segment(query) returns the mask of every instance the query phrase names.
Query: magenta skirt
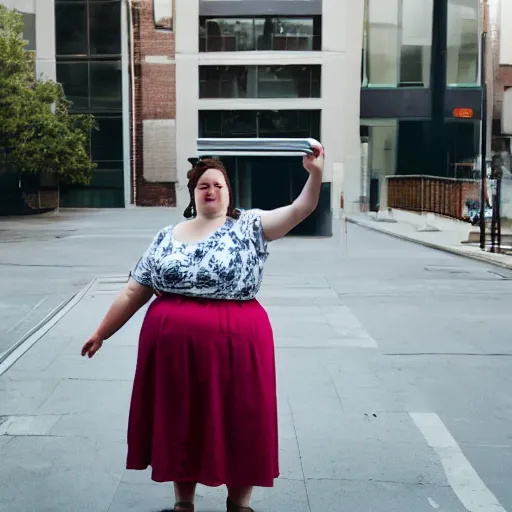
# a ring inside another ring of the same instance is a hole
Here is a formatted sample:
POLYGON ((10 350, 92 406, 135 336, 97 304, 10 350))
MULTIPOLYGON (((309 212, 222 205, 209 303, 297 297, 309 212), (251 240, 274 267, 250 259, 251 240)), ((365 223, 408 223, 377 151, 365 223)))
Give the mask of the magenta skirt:
POLYGON ((279 474, 276 382, 273 335, 267 314, 257 300, 235 301, 189 298, 182 296, 165 296, 154 300, 149 307, 142 326, 129 416, 127 469, 142 470, 151 465, 153 480, 159 482, 195 482, 208 486, 226 485, 230 487, 260 486, 271 487, 279 474))

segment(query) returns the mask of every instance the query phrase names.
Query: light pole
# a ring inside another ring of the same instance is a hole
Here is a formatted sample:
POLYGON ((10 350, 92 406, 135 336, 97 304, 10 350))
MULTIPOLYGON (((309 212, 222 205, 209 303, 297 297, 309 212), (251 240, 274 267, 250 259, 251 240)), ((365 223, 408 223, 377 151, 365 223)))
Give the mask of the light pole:
POLYGON ((486 194, 487 153, 487 79, 486 75, 487 67, 487 27, 488 9, 487 0, 483 0, 483 20, 481 38, 481 92, 482 96, 481 103, 481 159, 480 157, 481 177, 480 206, 480 248, 485 251, 486 237, 486 225, 485 216, 486 194))

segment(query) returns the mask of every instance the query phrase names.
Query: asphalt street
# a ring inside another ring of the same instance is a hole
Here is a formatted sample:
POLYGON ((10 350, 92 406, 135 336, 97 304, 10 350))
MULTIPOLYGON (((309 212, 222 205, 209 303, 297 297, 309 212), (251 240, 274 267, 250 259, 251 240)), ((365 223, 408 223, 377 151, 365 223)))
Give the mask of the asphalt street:
MULTIPOLYGON (((346 512, 433 511, 512 512, 512 399, 511 272, 433 250, 350 225, 347 240, 287 238, 272 244, 260 298, 270 315, 276 339, 282 473, 273 490, 255 492, 255 511, 346 512)), ((0 512, 154 511, 172 507, 171 486, 152 484, 147 473, 124 472, 126 418, 142 311, 90 362, 78 357, 79 348, 104 314, 116 291, 99 284, 0 378, 0 512)), ((153 209, 111 212, 67 212, 61 217, 1 222, 2 251, 0 257, 2 329, 10 328, 44 297, 49 301, 73 292, 95 277, 127 274, 158 229, 176 219, 176 212, 153 209)), ((199 489, 198 512, 222 511, 221 489, 199 489)), ((14 338, 1 334, 4 347, 14 338)), ((24 326, 34 321, 29 315, 24 326)))

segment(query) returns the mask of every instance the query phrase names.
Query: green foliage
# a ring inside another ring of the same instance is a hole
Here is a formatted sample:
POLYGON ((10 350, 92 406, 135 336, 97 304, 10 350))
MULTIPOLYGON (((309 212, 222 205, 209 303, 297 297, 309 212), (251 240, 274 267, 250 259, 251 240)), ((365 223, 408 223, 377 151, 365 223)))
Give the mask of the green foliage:
POLYGON ((64 182, 86 184, 90 182, 95 165, 90 161, 89 148, 91 131, 97 127, 92 115, 73 115, 69 113, 70 102, 66 99, 61 85, 53 82, 40 80, 35 77, 32 54, 25 50, 26 42, 22 40, 23 20, 21 15, 0 5, 0 146, 7 148, 7 164, 19 172, 35 173, 50 172, 64 182))

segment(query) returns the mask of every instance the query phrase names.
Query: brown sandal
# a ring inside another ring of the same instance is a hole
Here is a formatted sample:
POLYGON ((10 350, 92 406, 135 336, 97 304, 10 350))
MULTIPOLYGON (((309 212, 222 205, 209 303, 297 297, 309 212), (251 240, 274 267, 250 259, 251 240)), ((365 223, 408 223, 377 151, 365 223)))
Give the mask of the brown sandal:
POLYGON ((176 502, 173 509, 173 512, 194 512, 194 504, 191 502, 185 502, 181 501, 183 502, 176 502))
POLYGON ((226 504, 227 508, 227 512, 254 512, 253 508, 248 507, 244 507, 237 505, 234 504, 228 497, 227 500, 226 504))

